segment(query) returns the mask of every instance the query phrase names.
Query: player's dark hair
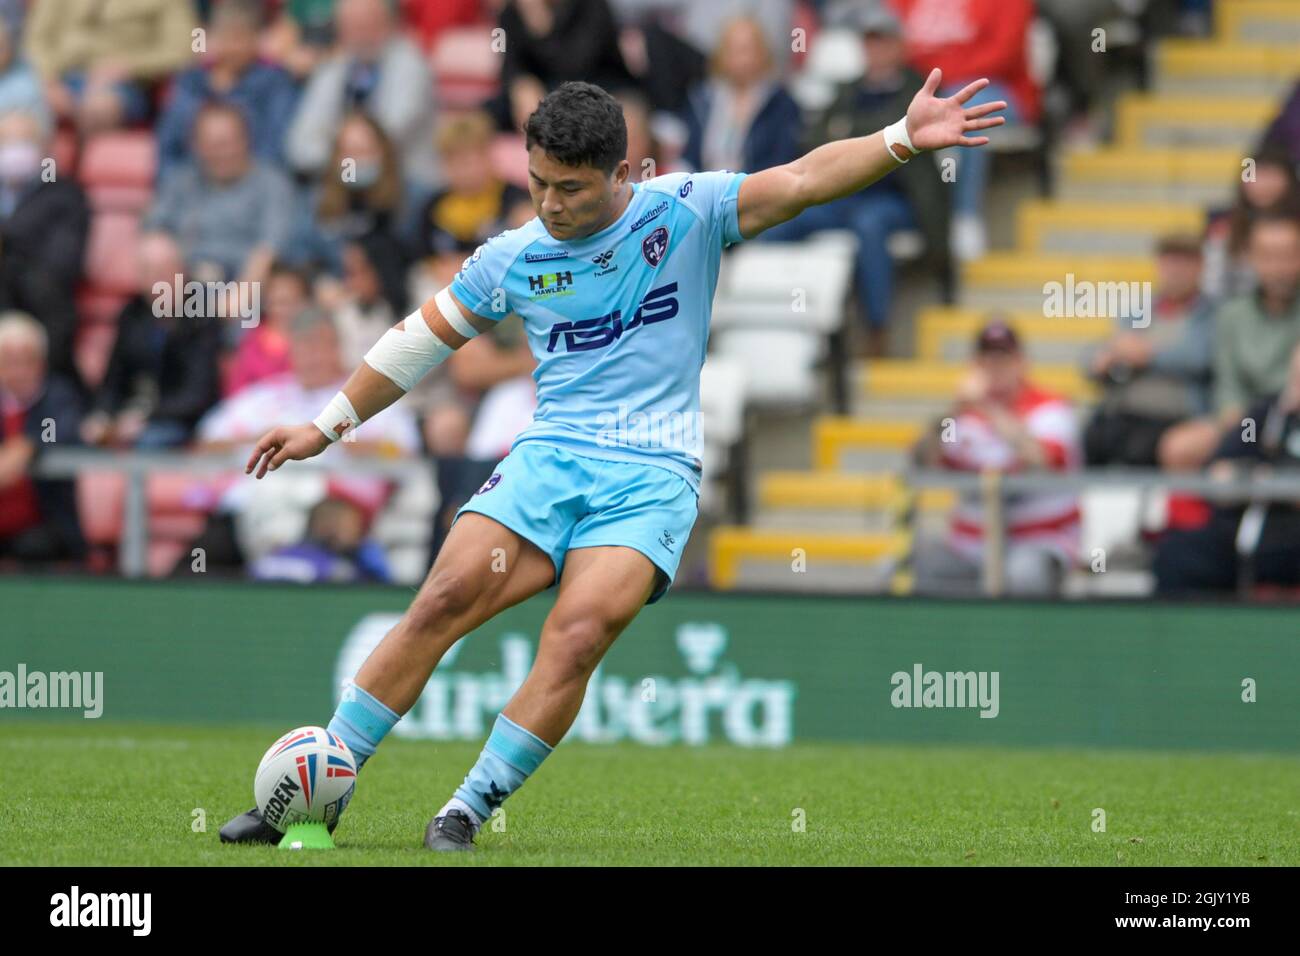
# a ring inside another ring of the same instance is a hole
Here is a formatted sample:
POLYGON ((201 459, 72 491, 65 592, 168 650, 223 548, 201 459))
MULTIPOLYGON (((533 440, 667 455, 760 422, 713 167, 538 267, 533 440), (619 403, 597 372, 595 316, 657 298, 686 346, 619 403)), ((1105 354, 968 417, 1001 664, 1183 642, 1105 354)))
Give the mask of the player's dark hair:
POLYGON ((627 131, 622 109, 618 101, 602 88, 586 82, 573 81, 564 83, 543 98, 524 126, 526 149, 538 145, 553 159, 567 166, 594 166, 607 174, 611 173, 627 155, 627 131))

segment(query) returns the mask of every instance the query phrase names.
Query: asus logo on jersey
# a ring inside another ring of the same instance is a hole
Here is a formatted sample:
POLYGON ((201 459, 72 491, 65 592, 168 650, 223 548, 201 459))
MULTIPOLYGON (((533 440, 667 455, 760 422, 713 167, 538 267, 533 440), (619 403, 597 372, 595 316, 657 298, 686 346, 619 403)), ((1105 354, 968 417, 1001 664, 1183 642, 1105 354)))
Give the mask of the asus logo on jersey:
POLYGON ((665 321, 677 315, 679 311, 678 301, 675 295, 678 285, 674 282, 648 292, 637 309, 631 321, 624 327, 621 317, 622 310, 615 310, 609 314, 586 320, 558 323, 552 327, 548 342, 547 352, 555 352, 561 336, 563 335, 566 352, 589 350, 606 347, 629 331, 639 326, 665 321))

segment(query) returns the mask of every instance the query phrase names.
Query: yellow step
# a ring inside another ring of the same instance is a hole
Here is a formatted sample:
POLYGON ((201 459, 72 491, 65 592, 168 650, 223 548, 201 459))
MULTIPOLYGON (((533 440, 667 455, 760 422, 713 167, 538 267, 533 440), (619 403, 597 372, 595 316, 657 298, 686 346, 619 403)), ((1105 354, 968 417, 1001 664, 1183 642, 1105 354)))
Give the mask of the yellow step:
POLYGON ((1276 46, 1223 42, 1210 43, 1192 39, 1168 39, 1160 42, 1156 55, 1156 72, 1173 77, 1187 77, 1198 79, 1218 77, 1229 78, 1250 77, 1285 82, 1300 72, 1300 46, 1291 44, 1276 46))
POLYGON ((904 554, 910 545, 910 535, 903 533, 879 533, 833 534, 821 532, 791 532, 732 526, 714 528, 709 537, 709 572, 711 585, 718 588, 735 587, 742 559, 750 558, 792 562, 801 555, 810 566, 818 562, 852 562, 871 563, 886 557, 904 554))
MULTIPOLYGON (((764 508, 785 508, 847 510, 901 510, 908 502, 910 491, 899 476, 887 473, 859 474, 835 471, 772 471, 761 474, 759 481, 759 501, 764 508)), ((956 496, 948 489, 923 489, 918 496, 917 505, 924 510, 945 510, 953 505, 956 496)))
MULTIPOLYGON (((1020 337, 1023 345, 1035 341, 1067 341, 1087 344, 1104 340, 1114 332, 1115 321, 1108 317, 1062 319, 1045 317, 1039 312, 1016 311, 1009 314, 1010 323, 1020 337)), ((925 310, 918 316, 917 358, 938 363, 943 360, 943 342, 954 339, 973 340, 988 319, 988 313, 982 311, 934 308, 925 310)))
POLYGON ((970 287, 1021 287, 1040 288, 1048 282, 1064 283, 1072 273, 1075 282, 1153 282, 1156 276, 1154 260, 1148 257, 1123 256, 1033 255, 1020 252, 990 253, 963 266, 963 282, 970 287))
POLYGON ((1109 148, 1097 150, 1080 150, 1066 154, 1063 163, 1064 176, 1072 180, 1109 182, 1117 180, 1124 182, 1135 181, 1160 183, 1183 182, 1219 184, 1240 174, 1242 158, 1238 151, 1230 149, 1210 149, 1109 148))
POLYGON ((1047 232, 1064 232, 1072 230, 1096 232, 1109 231, 1128 233, 1138 231, 1154 234, 1178 232, 1200 233, 1205 227, 1204 209, 1192 204, 1160 203, 1093 203, 1069 201, 1032 200, 1020 204, 1017 211, 1017 240, 1019 249, 1031 256, 1042 247, 1047 232))
MULTIPOLYGON (((968 370, 967 365, 901 360, 868 360, 864 377, 864 391, 869 398, 917 398, 945 400, 952 398, 962 377, 968 370)), ((1073 365, 1044 365, 1031 366, 1030 379, 1034 383, 1074 401, 1091 402, 1097 398, 1097 388, 1073 365)))
POLYGON ((1290 42, 1300 30, 1300 5, 1293 0, 1236 0, 1225 2, 1216 3, 1214 14, 1216 34, 1222 43, 1261 43, 1265 44, 1290 42), (1269 27, 1285 23, 1289 28, 1281 39, 1271 39, 1269 27), (1262 37, 1253 41, 1247 38, 1254 36, 1262 37))
POLYGON ((911 420, 868 419, 843 416, 819 416, 813 423, 813 445, 814 467, 823 472, 838 468, 843 448, 850 447, 897 451, 910 449, 920 437, 923 427, 921 423, 911 420))
POLYGON ((1240 129, 1243 140, 1253 140, 1256 133, 1267 125, 1277 111, 1278 105, 1263 97, 1211 97, 1156 95, 1129 93, 1120 98, 1117 112, 1116 131, 1119 148, 1142 149, 1144 145, 1142 133, 1147 126, 1158 123, 1177 123, 1190 126, 1225 127, 1240 129))

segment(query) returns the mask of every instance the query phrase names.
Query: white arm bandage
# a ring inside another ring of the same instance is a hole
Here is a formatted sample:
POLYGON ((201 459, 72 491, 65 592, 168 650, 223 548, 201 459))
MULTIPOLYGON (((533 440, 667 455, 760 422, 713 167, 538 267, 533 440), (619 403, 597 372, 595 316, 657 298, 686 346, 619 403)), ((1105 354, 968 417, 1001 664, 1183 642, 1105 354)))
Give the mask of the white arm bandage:
POLYGON ((911 158, 921 152, 913 145, 907 130, 906 116, 883 130, 886 148, 897 163, 904 164, 909 162, 911 158), (896 146, 904 147, 908 153, 907 158, 901 158, 896 146))
POLYGON ((360 422, 354 408, 344 392, 339 391, 313 423, 327 436, 331 442, 336 441, 351 429, 355 429, 360 422))
MULTIPOLYGON (((364 356, 365 363, 392 381, 405 391, 409 391, 428 371, 451 355, 454 349, 441 340, 429 327, 418 308, 404 320, 404 329, 391 328, 364 356)), ((464 336, 461 325, 474 334, 478 334, 464 318, 445 288, 435 299, 435 303, 450 325, 464 336)))
POLYGON ((453 329, 461 335, 468 339, 472 339, 479 334, 479 330, 467 321, 452 296, 448 287, 444 287, 434 298, 435 303, 444 318, 453 329))

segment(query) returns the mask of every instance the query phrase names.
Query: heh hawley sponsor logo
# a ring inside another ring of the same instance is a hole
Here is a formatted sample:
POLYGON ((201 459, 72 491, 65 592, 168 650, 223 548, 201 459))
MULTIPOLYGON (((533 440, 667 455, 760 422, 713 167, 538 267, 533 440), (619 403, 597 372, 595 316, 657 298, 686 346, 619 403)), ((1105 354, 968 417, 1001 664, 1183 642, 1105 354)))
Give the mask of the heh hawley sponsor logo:
MULTIPOLYGON (((700 745, 721 740, 745 746, 783 747, 792 741, 796 687, 793 681, 744 678, 736 664, 722 660, 728 637, 720 623, 681 623, 673 638, 689 673, 684 676, 653 675, 623 676, 609 673, 604 663, 596 668, 574 724, 566 737, 596 744, 630 740, 651 745, 685 744, 700 745)), ((468 671, 455 666, 462 643, 455 644, 444 656, 416 704, 393 729, 400 736, 446 740, 481 740, 498 714, 525 679, 533 660, 536 641, 524 633, 510 632, 498 636, 500 670, 468 671)), ((336 664, 336 689, 353 677, 371 651, 400 618, 398 614, 370 614, 357 623, 347 637, 336 664)))

